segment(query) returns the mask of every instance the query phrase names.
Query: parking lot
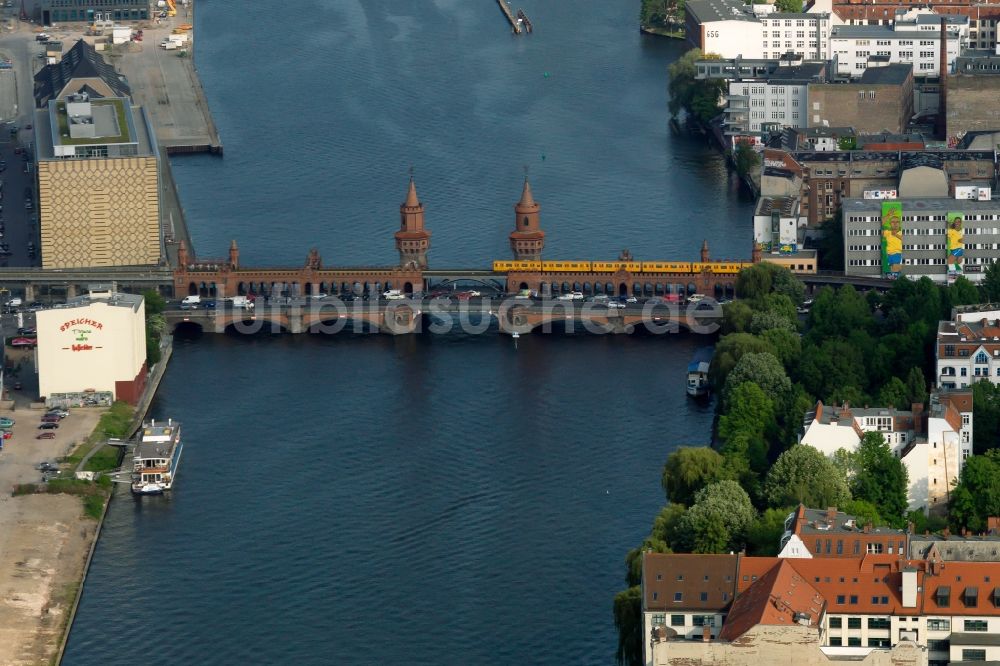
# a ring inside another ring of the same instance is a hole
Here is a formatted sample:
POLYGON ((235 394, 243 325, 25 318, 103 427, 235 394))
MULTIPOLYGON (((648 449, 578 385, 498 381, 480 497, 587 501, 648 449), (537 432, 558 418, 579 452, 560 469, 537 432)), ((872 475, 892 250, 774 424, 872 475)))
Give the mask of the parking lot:
MULTIPOLYGON (((10 126, 2 126, 0 130, 5 136, 0 137, 0 212, 0 267, 36 267, 42 265, 40 260, 37 200, 35 188, 34 167, 29 150, 30 141, 24 144, 17 138, 11 136, 10 126)), ((31 130, 17 126, 19 135, 31 130)))

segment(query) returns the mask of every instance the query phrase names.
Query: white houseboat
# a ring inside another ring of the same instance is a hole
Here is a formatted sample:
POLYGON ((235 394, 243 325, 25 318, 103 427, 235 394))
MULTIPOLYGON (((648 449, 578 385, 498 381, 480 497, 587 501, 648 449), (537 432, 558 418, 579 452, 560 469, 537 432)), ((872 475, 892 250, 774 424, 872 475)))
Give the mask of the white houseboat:
POLYGON ((157 494, 171 489, 174 483, 183 447, 180 436, 180 424, 171 420, 158 423, 153 420, 144 424, 141 433, 141 438, 134 451, 133 458, 132 492, 138 494, 157 494))

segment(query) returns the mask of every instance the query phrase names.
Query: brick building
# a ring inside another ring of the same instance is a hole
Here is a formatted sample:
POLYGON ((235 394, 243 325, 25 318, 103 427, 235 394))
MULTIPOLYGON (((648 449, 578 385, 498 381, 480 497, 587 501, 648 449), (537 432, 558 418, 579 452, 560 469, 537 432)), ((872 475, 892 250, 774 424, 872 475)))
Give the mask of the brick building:
POLYGON ((850 83, 827 82, 821 83, 811 83, 808 87, 808 106, 805 119, 810 127, 852 127, 857 133, 877 133, 884 132, 896 134, 904 132, 913 114, 913 67, 909 64, 891 64, 884 66, 867 68, 859 79, 850 83))
POLYGON ((940 321, 936 344, 936 382, 939 387, 950 388, 966 388, 976 381, 987 380, 1000 385, 1000 308, 997 304, 981 307, 957 308, 952 321, 940 321))
POLYGON ((956 142, 964 137, 969 131, 984 131, 1000 129, 1000 106, 996 103, 1000 96, 1000 55, 990 51, 965 52, 957 61, 955 73, 949 76, 947 81, 946 130, 949 141, 956 142))

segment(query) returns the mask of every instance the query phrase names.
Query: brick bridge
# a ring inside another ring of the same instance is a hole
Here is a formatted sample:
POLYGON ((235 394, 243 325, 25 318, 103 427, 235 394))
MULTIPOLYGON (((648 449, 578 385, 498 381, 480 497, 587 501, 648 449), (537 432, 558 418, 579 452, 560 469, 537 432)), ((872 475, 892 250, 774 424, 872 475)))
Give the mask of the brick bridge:
MULTIPOLYGON (((616 262, 575 262, 541 261, 545 233, 541 229, 539 220, 540 206, 533 198, 527 178, 524 183, 521 198, 515 206, 515 224, 509 238, 514 262, 494 262, 494 270, 464 269, 432 270, 427 268, 427 253, 430 248, 430 232, 424 227, 424 211, 411 177, 405 201, 400 207, 400 229, 394 235, 400 262, 395 266, 346 268, 325 267, 317 249, 310 250, 302 267, 246 267, 241 265, 238 246, 234 240, 225 259, 196 259, 182 243, 178 250, 178 266, 173 274, 173 291, 176 298, 191 295, 222 297, 250 294, 289 298, 319 294, 342 295, 377 295, 388 289, 396 289, 404 293, 428 292, 437 284, 469 280, 491 287, 506 287, 508 294, 528 288, 544 297, 574 291, 590 294, 683 297, 692 293, 732 298, 736 277, 744 262, 711 262, 707 242, 703 244, 699 262, 637 262, 625 250, 616 262)), ((759 261, 759 254, 754 251, 753 261, 759 261)))

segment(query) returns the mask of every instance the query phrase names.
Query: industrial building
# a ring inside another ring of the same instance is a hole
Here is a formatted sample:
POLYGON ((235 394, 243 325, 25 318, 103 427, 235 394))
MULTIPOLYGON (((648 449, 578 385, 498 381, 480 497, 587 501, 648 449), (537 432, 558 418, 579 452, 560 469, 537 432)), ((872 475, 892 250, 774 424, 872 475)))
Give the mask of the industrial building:
POLYGON ((36 314, 39 391, 50 405, 108 404, 113 400, 122 400, 135 404, 144 390, 147 373, 146 358, 145 305, 142 296, 94 288, 87 296, 69 300, 66 307, 40 310, 36 314))

